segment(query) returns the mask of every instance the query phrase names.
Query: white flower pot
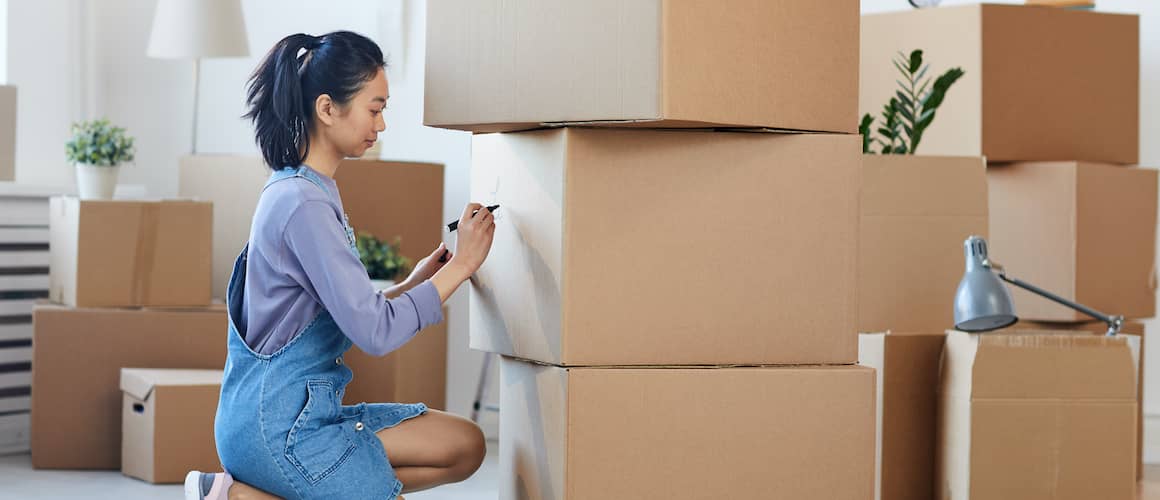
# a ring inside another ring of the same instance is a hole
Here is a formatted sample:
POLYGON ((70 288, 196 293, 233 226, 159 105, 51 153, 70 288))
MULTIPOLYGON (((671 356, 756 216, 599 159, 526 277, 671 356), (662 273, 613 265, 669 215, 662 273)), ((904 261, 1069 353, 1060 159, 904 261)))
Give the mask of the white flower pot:
POLYGON ((372 284, 376 290, 385 290, 390 288, 396 284, 396 281, 392 280, 371 280, 372 284))
POLYGON ((78 163, 76 167, 78 193, 80 198, 86 200, 108 200, 113 198, 119 172, 121 166, 97 166, 78 163))

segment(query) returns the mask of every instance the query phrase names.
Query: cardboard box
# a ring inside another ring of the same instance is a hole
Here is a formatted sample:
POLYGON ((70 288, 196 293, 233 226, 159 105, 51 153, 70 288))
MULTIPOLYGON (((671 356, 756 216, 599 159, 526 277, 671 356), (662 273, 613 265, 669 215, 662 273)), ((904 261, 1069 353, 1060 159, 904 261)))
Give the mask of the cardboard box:
MULTIPOLYGON (((1011 277, 1020 279, 1060 296, 1108 314, 1118 314, 1130 318, 1149 318, 1155 314, 1155 245, 1157 222, 1157 170, 1077 162, 1033 162, 990 166, 987 173, 990 209, 990 257, 1004 266, 1011 277)), ((1017 315, 1022 319, 1057 321, 1083 321, 1091 317, 1011 285, 1017 315)))
POLYGON ((158 202, 81 200, 74 197, 55 197, 50 200, 50 297, 53 301, 77 307, 184 306, 208 306, 211 300, 212 204, 204 202, 167 200, 158 202))
POLYGON ((224 307, 178 310, 146 309, 76 309, 58 305, 39 304, 34 311, 34 340, 32 382, 32 466, 39 469, 117 469, 121 468, 122 424, 122 397, 119 381, 121 367, 212 369, 223 369, 226 357, 227 316, 224 307))
POLYGON ((963 243, 970 235, 987 235, 988 217, 986 163, 980 157, 933 157, 902 155, 864 155, 858 270, 858 332, 902 331, 911 332, 941 332, 954 327, 953 313, 955 292, 964 270, 963 243))
POLYGON ((857 358, 855 314, 858 202, 861 163, 858 136, 566 128, 513 134, 476 135, 473 144, 472 199, 500 203, 494 242, 488 258, 471 282, 471 348, 558 365, 817 364, 853 363, 857 358))
POLYGON ((222 471, 215 444, 214 424, 220 393, 222 378, 222 370, 145 369, 123 368, 120 373, 120 387, 123 393, 122 416, 122 469, 123 474, 153 483, 182 483, 190 470, 222 471))
POLYGON ((731 498, 760 499, 871 499, 873 472, 874 371, 863 367, 625 368, 591 367, 569 369, 505 359, 501 363, 501 395, 499 469, 499 499, 508 500, 731 498))
POLYGON ((733 0, 719 1, 663 0, 593 0, 587 1, 553 0, 482 2, 472 0, 440 0, 428 2, 424 125, 482 132, 522 130, 560 122, 599 122, 603 125, 673 128, 752 127, 856 133, 859 2, 852 0, 805 2, 794 0, 733 0))
MULTIPOLYGON (((1065 323, 1049 322, 1021 321, 1014 326, 1002 331, 1017 330, 1060 331, 1085 331, 1097 335, 1105 335, 1107 330, 1107 324, 1100 322, 1065 323)), ((1138 480, 1143 478, 1144 436, 1144 407, 1145 355, 1140 354, 1137 363, 1137 461, 1136 467, 1138 480)), ((1121 334, 1137 338, 1140 353, 1145 353, 1146 338, 1145 331, 1145 323, 1138 321, 1126 321, 1121 328, 1121 334)))
POLYGON ((949 332, 943 356, 940 402, 940 459, 936 487, 940 499, 985 498, 1053 499, 1135 499, 1136 430, 1137 408, 1134 358, 1139 354, 1125 337, 1103 337, 1084 334, 973 334, 949 332))
MULTIPOLYGON (((401 348, 383 357, 375 357, 365 353, 357 347, 353 347, 344 357, 344 362, 353 371, 353 378, 344 395, 344 404, 352 405, 362 402, 400 402, 409 403, 422 402, 435 409, 446 409, 447 348, 449 321, 445 320, 423 330, 401 348)), ((444 317, 448 318, 448 310, 444 307, 444 317)))
POLYGON ((922 48, 931 81, 951 67, 961 67, 966 73, 951 88, 918 149, 919 154, 985 156, 991 161, 1080 160, 1128 164, 1139 162, 1139 16, 1017 5, 975 4, 903 11, 862 16, 861 30, 860 114, 871 113, 881 125, 880 112, 898 88, 899 71, 891 62, 899 54, 922 48))
POLYGON ((17 86, 0 85, 0 181, 15 181, 15 160, 17 113, 17 86))
POLYGON ((876 431, 876 476, 875 500, 932 500, 935 494, 934 489, 939 369, 946 334, 936 333, 900 333, 894 332, 861 334, 859 338, 859 364, 872 368, 877 372, 876 431))
MULTIPOLYGON (((415 263, 435 250, 441 241, 445 222, 443 215, 444 185, 444 168, 442 164, 367 160, 345 160, 334 175, 351 225, 357 232, 367 231, 382 239, 401 238, 401 252, 415 263)), ((453 217, 459 217, 458 210, 453 217)))

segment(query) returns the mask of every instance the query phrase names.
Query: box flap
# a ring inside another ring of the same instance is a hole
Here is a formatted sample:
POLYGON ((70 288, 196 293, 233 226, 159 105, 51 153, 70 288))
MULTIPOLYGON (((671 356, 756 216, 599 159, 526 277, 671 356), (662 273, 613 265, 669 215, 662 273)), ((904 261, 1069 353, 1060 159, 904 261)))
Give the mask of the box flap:
POLYGON ((973 366, 971 399, 1086 399, 1134 401, 1136 396, 1134 363, 1130 346, 1125 338, 1074 334, 1015 334, 1002 335, 975 334, 974 340, 978 345, 973 366))
POLYGON ((120 386, 122 391, 140 400, 148 400, 156 386, 221 386, 223 370, 169 369, 156 369, 122 368, 120 386))

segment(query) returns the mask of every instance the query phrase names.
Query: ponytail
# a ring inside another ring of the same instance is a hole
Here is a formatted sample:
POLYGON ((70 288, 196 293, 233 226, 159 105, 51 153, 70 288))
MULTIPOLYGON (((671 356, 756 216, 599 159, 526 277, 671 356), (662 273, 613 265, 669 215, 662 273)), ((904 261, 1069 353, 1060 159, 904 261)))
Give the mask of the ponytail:
POLYGON ((264 58, 249 79, 246 100, 248 110, 243 118, 251 120, 255 127, 255 140, 267 165, 273 169, 300 165, 309 151, 309 136, 314 126, 314 104, 319 95, 327 94, 339 106, 345 105, 385 64, 380 48, 370 39, 352 32, 338 31, 318 37, 301 33, 288 36, 279 41, 264 58))

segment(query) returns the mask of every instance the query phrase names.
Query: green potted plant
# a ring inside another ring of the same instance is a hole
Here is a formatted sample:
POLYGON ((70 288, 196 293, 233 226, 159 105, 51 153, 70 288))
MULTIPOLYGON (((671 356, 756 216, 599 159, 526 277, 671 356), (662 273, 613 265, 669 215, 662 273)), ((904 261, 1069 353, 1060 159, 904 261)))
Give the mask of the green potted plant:
POLYGON ((358 250, 360 259, 367 271, 370 278, 377 289, 382 290, 391 287, 398 281, 405 278, 410 271, 411 261, 401 254, 401 239, 396 237, 392 243, 380 240, 370 233, 364 232, 359 232, 356 237, 356 246, 358 250))
POLYGON ((924 132, 934 120, 936 111, 943 101, 948 90, 965 72, 959 67, 951 68, 935 79, 932 85, 926 74, 930 64, 923 64, 923 50, 913 50, 908 57, 900 51, 899 57, 892 62, 903 78, 896 81, 899 87, 883 108, 881 115, 882 122, 877 129, 873 128, 875 119, 869 112, 863 116, 859 124, 859 131, 863 139, 863 153, 874 154, 872 147, 877 143, 880 154, 914 154, 920 144, 924 132), (878 137, 872 135, 876 130, 878 137))
POLYGON ((133 162, 135 152, 134 139, 125 133, 125 129, 113 126, 106 118, 100 120, 73 123, 71 127, 72 138, 65 144, 66 158, 76 166, 78 189, 78 193, 81 199, 112 199, 121 163, 133 162))

